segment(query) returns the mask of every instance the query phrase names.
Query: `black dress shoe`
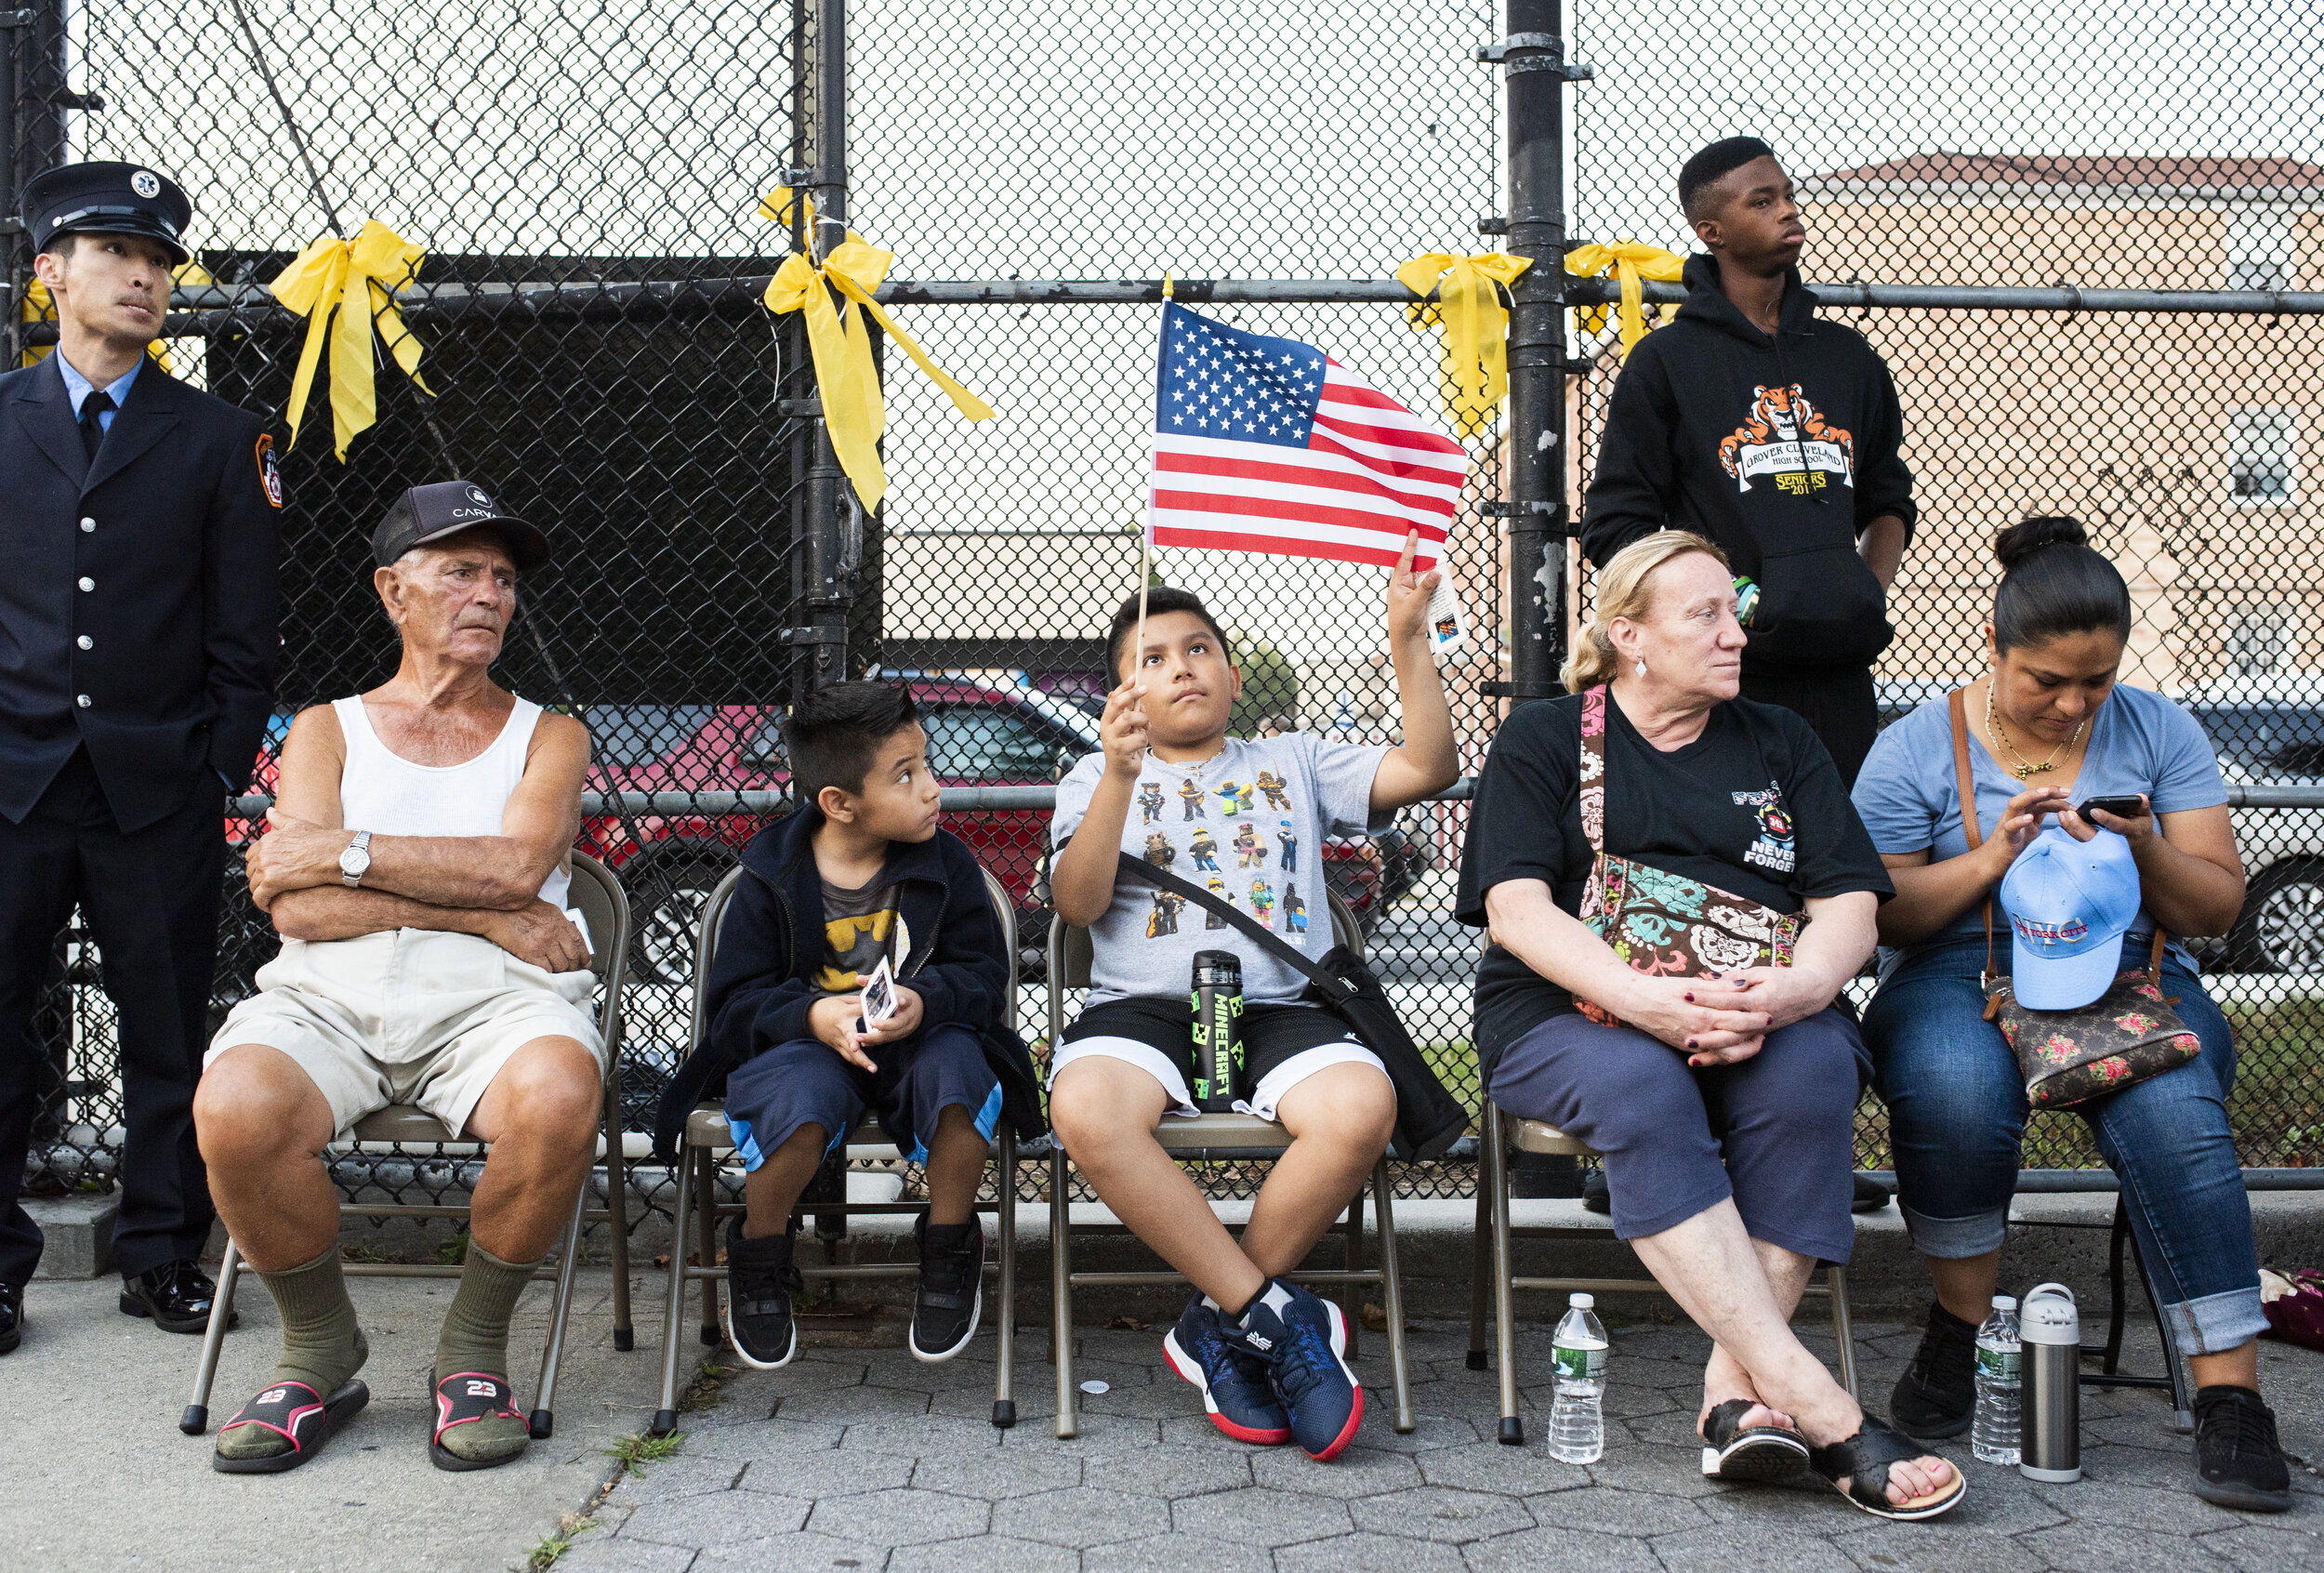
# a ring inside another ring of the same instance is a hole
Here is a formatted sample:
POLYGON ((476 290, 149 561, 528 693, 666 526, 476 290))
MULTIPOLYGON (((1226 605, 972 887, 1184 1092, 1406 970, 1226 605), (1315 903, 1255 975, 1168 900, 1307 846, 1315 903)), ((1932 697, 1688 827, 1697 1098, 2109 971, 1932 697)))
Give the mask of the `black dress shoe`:
POLYGON ((14 1351, 21 1342, 23 1320, 22 1286, 0 1283, 0 1355, 14 1351))
MULTIPOLYGON (((163 1330, 197 1335, 206 1330, 215 1296, 214 1283, 195 1262, 181 1261, 167 1263, 125 1280, 118 1306, 125 1315, 151 1317, 163 1330)), ((229 1320, 230 1328, 239 1318, 235 1313, 229 1320)))

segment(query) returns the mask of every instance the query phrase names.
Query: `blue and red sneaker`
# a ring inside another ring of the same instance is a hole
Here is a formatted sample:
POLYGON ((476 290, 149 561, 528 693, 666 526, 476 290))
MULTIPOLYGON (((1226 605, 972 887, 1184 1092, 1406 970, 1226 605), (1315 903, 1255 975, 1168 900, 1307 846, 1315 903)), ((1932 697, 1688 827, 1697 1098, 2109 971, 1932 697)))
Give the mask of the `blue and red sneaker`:
POLYGON ((1231 1438, 1248 1443, 1275 1446, 1292 1440, 1291 1421, 1274 1392, 1271 1364, 1233 1339, 1219 1312, 1197 1294, 1164 1340, 1166 1355, 1175 1371, 1203 1393, 1206 1408, 1214 1424, 1231 1438))
POLYGON ((1293 1436, 1306 1452, 1320 1462, 1337 1457, 1356 1435, 1364 1410, 1364 1391, 1345 1363, 1346 1332, 1340 1307, 1278 1277, 1248 1307, 1239 1325, 1221 1317, 1227 1337, 1271 1363, 1275 1391, 1288 1413, 1293 1436))

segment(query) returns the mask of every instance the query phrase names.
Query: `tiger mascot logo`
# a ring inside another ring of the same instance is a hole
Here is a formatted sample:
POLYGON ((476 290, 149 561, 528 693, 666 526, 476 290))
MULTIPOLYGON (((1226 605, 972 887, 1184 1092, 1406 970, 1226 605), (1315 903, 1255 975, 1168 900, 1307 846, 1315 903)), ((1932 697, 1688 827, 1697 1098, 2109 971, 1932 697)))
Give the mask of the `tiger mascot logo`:
MULTIPOLYGON (((1829 423, 1795 383, 1782 387, 1754 386, 1752 403, 1745 423, 1720 443, 1719 455, 1723 468, 1745 491, 1757 475, 1788 471, 1798 477, 1821 470, 1836 473, 1853 484, 1853 441, 1852 432, 1829 423)), ((1824 483, 1818 475, 1814 483, 1819 490, 1824 483)))

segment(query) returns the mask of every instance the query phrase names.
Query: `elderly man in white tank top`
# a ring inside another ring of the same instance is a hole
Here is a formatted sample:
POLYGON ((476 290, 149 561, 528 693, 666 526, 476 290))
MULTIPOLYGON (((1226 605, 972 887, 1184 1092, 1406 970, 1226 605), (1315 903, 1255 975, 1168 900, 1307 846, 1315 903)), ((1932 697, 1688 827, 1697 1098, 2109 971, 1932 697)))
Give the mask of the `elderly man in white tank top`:
POLYGON ((403 641, 399 670, 380 688, 299 713, 284 747, 277 805, 247 864, 252 895, 284 937, 282 951, 213 1038, 195 1104, 196 1128, 220 1216, 281 1310, 284 1349, 270 1384, 219 1430, 214 1465, 227 1473, 274 1473, 301 1465, 368 1400, 357 1373, 368 1351, 340 1273, 338 1199, 321 1156, 326 1145, 363 1116, 393 1103, 414 1104, 492 1149, 476 1190, 469 1254, 438 1344, 431 1459, 442 1469, 476 1470, 513 1460, 528 1435, 508 1377, 507 1333, 516 1299, 566 1222, 596 1152, 603 1046, 588 1012, 588 941, 563 910, 590 740, 580 722, 508 694, 488 677, 515 609, 516 576, 548 561, 547 539, 465 482, 408 489, 375 532, 376 587, 403 641))

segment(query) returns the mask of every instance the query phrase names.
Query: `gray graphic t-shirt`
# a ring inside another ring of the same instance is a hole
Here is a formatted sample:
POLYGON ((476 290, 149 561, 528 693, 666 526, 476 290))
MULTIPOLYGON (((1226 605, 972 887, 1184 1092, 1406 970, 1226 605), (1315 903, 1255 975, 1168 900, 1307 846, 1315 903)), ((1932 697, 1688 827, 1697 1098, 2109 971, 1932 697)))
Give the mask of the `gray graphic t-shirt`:
MULTIPOLYGON (((1121 853, 1207 887, 1311 957, 1320 958, 1332 945, 1320 846, 1325 838, 1366 835, 1389 826, 1393 813, 1370 811, 1369 791, 1387 747, 1338 743, 1298 733, 1271 738, 1228 739, 1221 753, 1200 762, 1177 765, 1148 757, 1123 832, 1121 853)), ((1117 879, 1113 904, 1091 929, 1094 956, 1089 1003, 1136 996, 1184 997, 1190 987, 1194 955, 1208 948, 1235 952, 1241 959, 1245 999, 1262 1002, 1296 999, 1308 981, 1219 918, 1172 893, 1117 879)), ((1063 844, 1079 827, 1105 768, 1103 753, 1084 757, 1057 786, 1051 845, 1063 844)))

